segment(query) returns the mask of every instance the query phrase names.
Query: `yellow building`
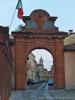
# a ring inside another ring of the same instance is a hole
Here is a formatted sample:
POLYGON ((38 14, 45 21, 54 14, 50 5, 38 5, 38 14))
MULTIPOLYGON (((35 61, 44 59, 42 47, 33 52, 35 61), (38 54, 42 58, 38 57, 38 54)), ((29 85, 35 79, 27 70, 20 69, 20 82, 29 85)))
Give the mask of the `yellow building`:
POLYGON ((46 80, 46 82, 49 78, 49 74, 47 70, 48 69, 44 69, 44 80, 46 80))
POLYGON ((65 48, 64 46, 65 53, 64 51, 65 65, 65 87, 68 89, 75 89, 75 33, 70 34, 68 37, 65 38, 64 42, 65 48))

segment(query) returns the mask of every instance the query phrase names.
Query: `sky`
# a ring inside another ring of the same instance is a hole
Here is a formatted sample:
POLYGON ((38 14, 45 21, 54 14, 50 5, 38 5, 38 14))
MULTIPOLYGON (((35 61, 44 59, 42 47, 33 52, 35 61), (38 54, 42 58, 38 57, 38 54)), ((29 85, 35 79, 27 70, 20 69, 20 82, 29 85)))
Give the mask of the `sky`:
POLYGON ((35 59, 37 62, 38 64, 41 57, 43 60, 44 68, 48 70, 49 71, 50 71, 53 65, 53 57, 51 53, 44 49, 36 49, 31 52, 35 55, 35 59))
MULTIPOLYGON (((51 16, 55 16, 59 18, 57 19, 55 24, 59 29, 59 31, 63 31, 68 32, 70 30, 71 30, 75 31, 75 0, 22 0, 24 15, 25 16, 29 16, 33 10, 38 9, 42 9, 47 11, 50 15, 51 16)), ((0 0, 0 26, 9 26, 10 28, 10 33, 12 31, 13 31, 18 28, 19 25, 23 25, 25 24, 21 21, 23 20, 18 19, 17 14, 17 9, 14 16, 13 22, 11 26, 11 28, 10 25, 11 21, 16 7, 17 5, 18 0, 0 0)), ((51 58, 47 57, 49 56, 49 53, 48 56, 46 55, 45 56, 47 56, 46 58, 48 58, 48 60, 46 61, 47 65, 49 61, 47 61, 51 58)), ((39 54, 37 50, 37 54, 36 55, 40 57, 38 54, 39 54)), ((43 57, 44 60, 44 56, 43 56, 43 57)), ((44 54, 43 52, 42 56, 43 54, 44 54)))
MULTIPOLYGON (((50 15, 51 16, 57 16, 58 18, 55 25, 58 27, 59 27, 60 32, 61 31, 65 31, 68 32, 68 30, 73 29, 74 32, 75 30, 75 0, 22 0, 23 8, 24 12, 24 16, 26 16, 30 15, 33 10, 38 9, 42 9, 47 11, 50 15)), ((0 0, 0 26, 10 26, 10 25, 12 18, 14 12, 17 4, 18 0, 0 0)), ((21 21, 23 20, 18 19, 17 14, 17 10, 16 10, 13 22, 11 26, 10 31, 16 30, 15 29, 19 26, 17 25, 23 25, 25 24, 21 21)))

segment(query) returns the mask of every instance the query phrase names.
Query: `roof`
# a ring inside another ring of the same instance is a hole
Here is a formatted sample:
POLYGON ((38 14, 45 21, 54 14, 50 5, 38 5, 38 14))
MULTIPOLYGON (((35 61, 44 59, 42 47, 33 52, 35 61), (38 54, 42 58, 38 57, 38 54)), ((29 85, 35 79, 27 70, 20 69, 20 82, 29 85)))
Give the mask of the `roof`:
POLYGON ((75 51, 75 44, 72 44, 64 46, 64 51, 75 51))
POLYGON ((75 44, 75 32, 70 34, 64 39, 64 45, 68 45, 75 44))

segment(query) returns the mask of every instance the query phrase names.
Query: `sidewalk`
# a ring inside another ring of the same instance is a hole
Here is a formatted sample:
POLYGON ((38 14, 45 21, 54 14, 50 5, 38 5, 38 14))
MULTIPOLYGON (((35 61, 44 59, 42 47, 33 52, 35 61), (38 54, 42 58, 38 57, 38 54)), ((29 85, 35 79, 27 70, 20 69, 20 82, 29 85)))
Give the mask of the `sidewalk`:
POLYGON ((28 90, 24 91, 16 91, 15 93, 15 90, 12 94, 10 99, 8 100, 75 100, 75 90, 48 90, 50 91, 46 90, 28 90))
POLYGON ((21 93, 21 91, 13 91, 11 96, 9 100, 23 100, 21 93))
POLYGON ((50 96, 54 97, 54 100, 75 100, 75 90, 50 90, 49 95, 50 93, 50 96))

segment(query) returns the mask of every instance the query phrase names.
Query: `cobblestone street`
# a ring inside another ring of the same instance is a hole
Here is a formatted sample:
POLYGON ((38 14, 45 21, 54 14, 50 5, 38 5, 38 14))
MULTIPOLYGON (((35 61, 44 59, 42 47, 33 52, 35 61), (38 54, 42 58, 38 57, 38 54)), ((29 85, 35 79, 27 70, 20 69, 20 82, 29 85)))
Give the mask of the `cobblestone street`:
POLYGON ((33 86, 27 87, 29 88, 25 91, 13 91, 11 96, 10 100, 75 100, 75 90, 48 90, 48 86, 45 82, 45 84, 41 84, 37 85, 39 84, 33 86))

